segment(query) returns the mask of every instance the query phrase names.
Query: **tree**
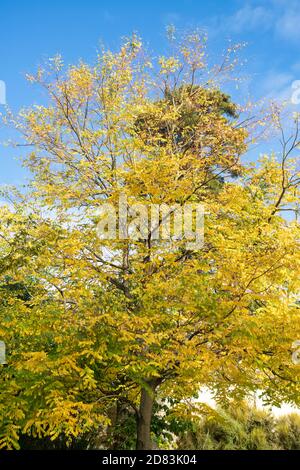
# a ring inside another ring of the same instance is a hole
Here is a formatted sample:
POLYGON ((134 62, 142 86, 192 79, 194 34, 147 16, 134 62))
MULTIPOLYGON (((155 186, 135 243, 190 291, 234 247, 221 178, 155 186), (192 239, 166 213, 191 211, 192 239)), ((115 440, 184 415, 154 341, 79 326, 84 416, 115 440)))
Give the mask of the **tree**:
MULTIPOLYGON (((257 168, 243 166, 239 157, 245 150, 249 130, 244 127, 236 108, 207 75, 202 38, 194 34, 186 36, 174 56, 160 58, 154 68, 143 52, 140 40, 135 37, 125 42, 119 52, 103 51, 94 67, 81 63, 64 71, 61 58, 52 59, 52 71, 40 69, 30 80, 44 87, 48 94, 49 104, 22 111, 18 119, 8 116, 21 132, 32 151, 25 162, 33 173, 33 181, 26 194, 15 199, 15 209, 1 208, 1 285, 9 279, 10 284, 31 286, 31 299, 25 299, 6 288, 6 301, 0 305, 1 335, 8 346, 9 365, 1 373, 0 415, 2 448, 17 446, 20 433, 55 439, 63 436, 68 442, 96 428, 103 434, 113 422, 117 428, 118 418, 112 419, 114 409, 130 408, 136 417, 137 449, 151 449, 151 425, 154 402, 170 397, 179 402, 196 394, 201 386, 209 387, 219 400, 242 397, 257 389, 263 390, 266 402, 279 403, 285 400, 299 403, 299 368, 291 361, 291 345, 299 334, 298 309, 295 296, 299 290, 299 225, 287 222, 280 214, 283 204, 297 202, 299 176, 289 156, 299 142, 296 136, 291 151, 286 144, 281 162, 265 157, 257 168), (104 204, 110 203, 118 216, 119 200, 125 195, 132 211, 136 202, 149 209, 154 203, 171 207, 169 215, 187 203, 202 204, 206 213, 204 246, 188 247, 184 238, 155 239, 151 226, 134 237, 100 238, 96 229, 103 216, 104 204)), ((218 69, 226 73, 233 69, 228 57, 218 69)))

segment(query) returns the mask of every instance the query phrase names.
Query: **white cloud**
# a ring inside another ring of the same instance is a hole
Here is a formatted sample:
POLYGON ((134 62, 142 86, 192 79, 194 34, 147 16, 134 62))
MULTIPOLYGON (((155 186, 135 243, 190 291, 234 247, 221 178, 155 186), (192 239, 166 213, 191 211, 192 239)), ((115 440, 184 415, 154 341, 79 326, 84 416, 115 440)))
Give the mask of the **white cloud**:
POLYGON ((287 40, 295 41, 300 39, 300 9, 298 4, 298 8, 295 8, 295 6, 290 7, 284 11, 282 15, 278 19, 275 26, 275 30, 278 35, 283 38, 287 40))
MULTIPOLYGON (((291 98, 292 90, 291 86, 293 81, 295 78, 292 73, 284 72, 279 72, 274 70, 270 70, 264 77, 259 79, 259 90, 261 95, 265 97, 274 99, 279 100, 288 100, 291 98)), ((251 86, 255 85, 255 80, 251 86)))
POLYGON ((272 10, 269 10, 262 6, 254 6, 247 4, 244 6, 227 19, 227 27, 232 31, 236 33, 248 32, 260 28, 265 30, 270 28, 273 16, 272 10))
POLYGON ((295 41, 300 40, 300 0, 290 0, 289 2, 285 0, 265 0, 262 5, 253 0, 250 0, 229 16, 216 16, 210 20, 213 25, 215 34, 217 32, 232 34, 240 34, 252 32, 261 32, 270 31, 277 37, 289 41, 295 41))
POLYGON ((219 33, 224 34, 230 37, 233 34, 239 34, 248 33, 254 31, 264 31, 269 30, 274 22, 274 12, 272 8, 254 4, 250 2, 246 2, 242 7, 235 11, 230 15, 220 15, 209 18, 206 24, 208 28, 210 37, 219 33))

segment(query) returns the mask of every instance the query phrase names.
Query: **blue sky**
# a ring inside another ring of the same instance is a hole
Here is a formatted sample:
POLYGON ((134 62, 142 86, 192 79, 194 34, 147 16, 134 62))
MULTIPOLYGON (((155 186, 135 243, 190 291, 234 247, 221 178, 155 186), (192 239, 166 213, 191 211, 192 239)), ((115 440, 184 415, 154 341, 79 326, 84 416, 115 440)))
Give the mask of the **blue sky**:
MULTIPOLYGON (((115 49, 120 41, 120 37, 129 35, 134 31, 139 33, 155 54, 160 54, 164 38, 166 25, 173 24, 180 29, 203 28, 207 31, 209 38, 209 48, 212 53, 217 55, 226 44, 227 39, 237 42, 246 41, 248 45, 244 53, 248 60, 243 71, 249 77, 247 88, 255 99, 265 96, 278 98, 290 96, 292 82, 300 78, 300 0, 229 1, 221 0, 204 1, 198 0, 107 1, 95 0, 54 0, 50 1, 18 0, 0 0, 0 79, 5 82, 7 90, 7 103, 13 110, 38 102, 41 98, 38 91, 27 83, 24 77, 25 73, 34 71, 39 63, 57 53, 61 53, 66 63, 76 62, 81 58, 87 61, 93 61, 100 41, 115 49)), ((25 180, 25 172, 17 158, 18 153, 0 145, 0 184, 7 183, 20 184, 25 180)), ((6 131, 0 129, 0 141, 6 137, 6 131)), ((0 112, 4 110, 0 104, 0 112)))

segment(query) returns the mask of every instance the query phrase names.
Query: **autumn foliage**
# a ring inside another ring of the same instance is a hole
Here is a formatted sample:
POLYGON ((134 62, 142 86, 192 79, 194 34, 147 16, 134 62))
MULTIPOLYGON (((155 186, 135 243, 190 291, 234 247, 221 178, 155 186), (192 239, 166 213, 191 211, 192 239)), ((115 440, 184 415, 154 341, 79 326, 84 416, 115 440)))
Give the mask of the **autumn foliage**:
MULTIPOLYGON (((268 403, 292 402, 299 405, 300 369, 291 359, 293 341, 300 337, 299 306, 297 302, 300 284, 299 223, 286 217, 283 209, 293 210, 298 202, 300 176, 292 156, 299 142, 296 116, 293 139, 284 139, 281 156, 265 155, 251 166, 242 160, 253 131, 242 111, 220 88, 220 77, 232 74, 237 50, 231 47, 220 66, 211 67, 206 60, 204 39, 196 34, 189 34, 177 43, 173 54, 155 60, 148 57, 138 37, 126 40, 117 52, 102 50, 94 66, 83 63, 65 68, 59 57, 27 79, 46 90, 49 104, 24 110, 15 118, 9 112, 5 120, 18 128, 28 149, 25 165, 32 171, 32 182, 24 193, 8 192, 10 206, 1 206, 0 259, 0 336, 7 346, 7 366, 0 369, 0 448, 18 448, 21 434, 37 438, 64 439, 67 444, 90 433, 113 435, 118 423, 118 410, 126 408, 136 419, 137 448, 151 448, 150 427, 155 403, 170 397, 178 402, 178 414, 186 413, 182 404, 189 400, 205 385, 218 400, 241 399, 258 389, 268 403), (100 240, 96 230, 101 206, 108 202, 115 205, 123 192, 131 203, 181 205, 187 202, 200 203, 205 207, 205 246, 197 250, 186 250, 185 240, 152 241, 150 230, 146 239, 100 240)), ((272 125, 282 130, 279 114, 273 113, 272 125)))

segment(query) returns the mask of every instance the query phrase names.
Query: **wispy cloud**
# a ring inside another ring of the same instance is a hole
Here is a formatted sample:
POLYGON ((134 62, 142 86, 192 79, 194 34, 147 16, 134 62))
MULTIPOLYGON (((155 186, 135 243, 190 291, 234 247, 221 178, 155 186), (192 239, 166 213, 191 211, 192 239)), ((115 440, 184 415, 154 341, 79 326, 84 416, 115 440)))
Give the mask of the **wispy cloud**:
POLYGON ((272 11, 262 6, 257 6, 249 4, 245 4, 242 8, 238 10, 232 15, 227 18, 226 23, 226 27, 230 30, 235 33, 248 32, 257 29, 263 29, 265 30, 270 28, 273 17, 272 11))
POLYGON ((273 33, 275 37, 289 41, 296 41, 300 39, 300 0, 294 0, 287 1, 283 0, 266 0, 259 4, 254 0, 250 0, 230 15, 224 16, 217 16, 210 20, 214 25, 215 32, 223 33, 226 32, 230 34, 240 34, 252 32, 262 32, 269 31, 273 33))
POLYGON ((293 81, 295 77, 292 73, 286 72, 282 72, 274 70, 270 70, 259 82, 259 90, 261 95, 265 97, 274 99, 279 100, 289 100, 291 96, 292 92, 291 86, 293 81))
POLYGON ((294 2, 291 6, 291 3, 282 13, 276 22, 275 29, 276 34, 286 40, 295 41, 300 39, 300 5, 295 5, 294 2))

